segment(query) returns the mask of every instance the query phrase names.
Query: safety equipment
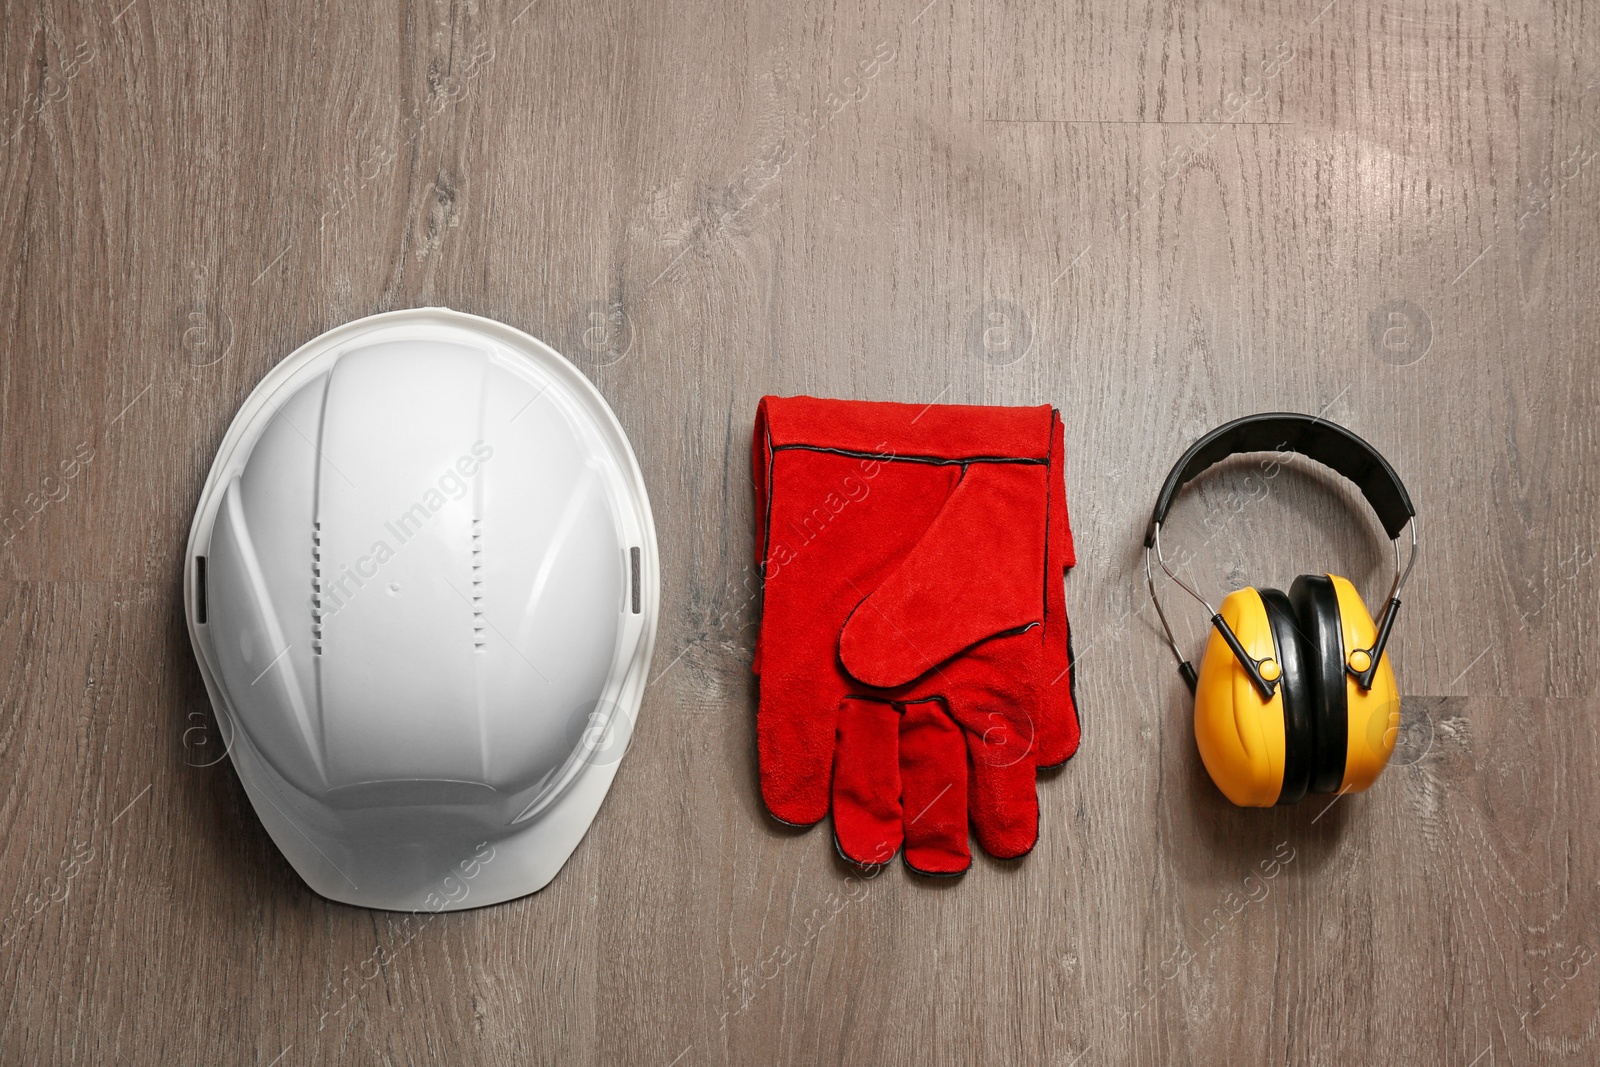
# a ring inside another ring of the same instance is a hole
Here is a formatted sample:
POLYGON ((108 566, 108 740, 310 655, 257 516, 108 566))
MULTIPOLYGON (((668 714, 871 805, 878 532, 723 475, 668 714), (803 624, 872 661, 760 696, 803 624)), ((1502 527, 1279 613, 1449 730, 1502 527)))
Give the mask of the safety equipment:
POLYGON ((1399 593, 1417 558, 1417 525, 1412 500, 1390 464, 1362 438, 1324 419, 1293 413, 1265 413, 1238 419, 1206 434, 1179 459, 1162 486, 1145 536, 1147 585, 1178 667, 1194 698, 1196 744, 1209 774, 1228 799, 1240 806, 1263 807, 1296 802, 1308 792, 1322 794, 1363 791, 1373 783, 1391 756, 1399 724, 1399 694, 1386 649, 1400 604, 1399 593), (1234 455, 1258 452, 1295 452, 1334 470, 1356 485, 1393 541, 1395 572, 1382 618, 1376 624, 1351 582, 1337 575, 1301 575, 1288 590, 1244 588, 1227 595, 1218 611, 1172 570, 1161 549, 1161 527, 1180 489, 1217 462, 1234 455), (1207 608, 1213 629, 1198 674, 1180 652, 1156 593, 1150 559, 1152 551, 1166 574, 1207 608), (1412 546, 1403 572, 1400 566, 1400 535, 1409 527, 1412 546))
POLYGON ((569 362, 535 339, 502 323, 427 307, 371 316, 319 335, 277 365, 254 390, 226 433, 203 490, 188 542, 185 595, 189 633, 225 743, 256 813, 296 871, 318 893, 344 903, 395 910, 449 910, 495 903, 539 890, 558 872, 593 820, 631 737, 654 641, 659 601, 656 537, 644 483, 626 436, 600 394, 569 362))
POLYGON ((755 668, 761 679, 758 734, 762 791, 769 812, 781 822, 811 826, 833 808, 836 845, 844 857, 867 866, 885 863, 904 845, 906 864, 922 874, 957 874, 969 868, 968 821, 984 850, 1000 858, 1023 855, 1038 839, 1035 769, 1067 760, 1078 744, 1062 574, 1075 562, 1063 493, 1060 418, 1051 408, 992 408, 765 397, 759 405, 753 442, 758 561, 763 579, 763 615, 755 668))

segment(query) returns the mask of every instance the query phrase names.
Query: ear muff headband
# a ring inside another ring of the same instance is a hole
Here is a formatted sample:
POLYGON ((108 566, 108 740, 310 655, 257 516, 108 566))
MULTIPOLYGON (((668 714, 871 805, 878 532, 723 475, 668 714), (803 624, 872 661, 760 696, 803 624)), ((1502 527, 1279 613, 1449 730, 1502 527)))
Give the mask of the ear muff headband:
POLYGON ((1175 464, 1159 492, 1145 540, 1146 548, 1153 547, 1156 526, 1163 523, 1181 488, 1213 465, 1233 455, 1273 451, 1297 453, 1330 468, 1353 482, 1373 509, 1391 540, 1399 536, 1416 513, 1406 489, 1389 463, 1371 445, 1347 429, 1323 419, 1295 413, 1262 413, 1237 419, 1215 429, 1196 441, 1175 464))
POLYGON ((1414 507, 1403 484, 1383 456, 1354 433, 1318 417, 1282 412, 1253 415, 1232 421, 1208 433, 1188 449, 1169 473, 1157 500, 1145 537, 1147 585, 1170 647, 1192 695, 1196 690, 1198 674, 1179 648, 1155 590, 1151 560, 1152 549, 1166 575, 1208 609, 1210 620, 1264 700, 1270 699, 1277 687, 1279 675, 1275 664, 1267 664, 1267 675, 1262 670, 1264 661, 1251 658, 1229 626, 1204 597, 1171 569, 1161 551, 1161 527, 1181 487, 1221 460, 1235 454, 1266 451, 1292 451, 1334 469, 1355 483, 1394 542, 1395 576, 1373 643, 1367 648, 1346 650, 1345 666, 1364 691, 1371 691, 1400 603, 1398 595, 1416 560, 1417 538, 1414 507), (1404 572, 1400 568, 1398 535, 1409 526, 1413 546, 1404 572))
POLYGON ((1276 804, 1298 803, 1306 793, 1314 765, 1316 735, 1312 719, 1313 705, 1306 681, 1307 664, 1295 610, 1289 597, 1278 589, 1264 588, 1259 591, 1272 632, 1277 660, 1281 668, 1281 687, 1285 740, 1285 752, 1282 786, 1276 804))

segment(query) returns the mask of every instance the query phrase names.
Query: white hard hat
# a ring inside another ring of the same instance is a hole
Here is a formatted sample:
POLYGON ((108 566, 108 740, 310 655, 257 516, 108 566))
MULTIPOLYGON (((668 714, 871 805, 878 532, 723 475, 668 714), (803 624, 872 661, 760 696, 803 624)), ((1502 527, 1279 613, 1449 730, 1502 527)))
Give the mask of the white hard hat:
POLYGON ((231 758, 260 819, 295 869, 317 893, 352 905, 401 910, 469 908, 510 899, 543 888, 568 859, 595 816, 631 735, 655 638, 659 593, 655 531, 642 477, 626 436, 603 398, 571 364, 536 339, 498 322, 430 307, 376 315, 330 330, 283 360, 255 389, 229 428, 207 479, 189 538, 184 594, 190 635, 231 758))

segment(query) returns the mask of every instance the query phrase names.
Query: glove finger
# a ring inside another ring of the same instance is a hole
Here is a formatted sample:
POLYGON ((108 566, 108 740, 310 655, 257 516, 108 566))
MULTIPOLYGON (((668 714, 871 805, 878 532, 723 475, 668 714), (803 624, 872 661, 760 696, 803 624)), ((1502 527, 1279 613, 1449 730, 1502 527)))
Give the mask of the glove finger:
POLYGON ((919 874, 954 875, 966 871, 971 864, 967 825, 967 754, 960 727, 945 711, 941 699, 932 699, 904 704, 900 727, 900 773, 905 817, 906 865, 919 874))
POLYGON ((812 826, 827 814, 829 802, 829 771, 835 748, 838 703, 827 695, 827 680, 813 672, 774 669, 769 656, 768 672, 762 676, 757 718, 757 744, 762 797, 771 815, 781 822, 798 826, 812 826))
POLYGON ((969 807, 974 834, 985 851, 998 858, 1014 858, 1030 852, 1037 840, 1039 814, 1036 790, 1036 762, 1030 746, 1018 742, 1013 728, 997 715, 989 715, 993 725, 986 729, 969 729, 967 737, 971 760, 969 807))
POLYGON ((901 775, 899 761, 899 715, 891 704, 847 697, 840 705, 832 789, 835 843, 842 856, 858 864, 872 866, 887 863, 899 849, 902 839, 901 775))

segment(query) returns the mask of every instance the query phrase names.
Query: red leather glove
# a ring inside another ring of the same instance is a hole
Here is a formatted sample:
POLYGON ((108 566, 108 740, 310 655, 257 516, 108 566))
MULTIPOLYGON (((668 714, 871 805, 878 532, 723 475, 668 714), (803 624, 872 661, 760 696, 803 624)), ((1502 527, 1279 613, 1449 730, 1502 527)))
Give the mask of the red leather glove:
POLYGON ((1061 477, 1061 427, 1053 410, 909 405, 767 397, 758 411, 753 452, 758 508, 758 558, 765 578, 763 619, 756 668, 762 679, 758 730, 763 796, 776 819, 805 826, 819 821, 831 805, 840 852, 857 863, 884 864, 904 842, 908 866, 925 873, 956 874, 968 868, 967 821, 989 853, 1007 858, 1028 852, 1038 836, 1034 770, 1068 759, 1077 744, 1061 573, 1074 562, 1061 477))

